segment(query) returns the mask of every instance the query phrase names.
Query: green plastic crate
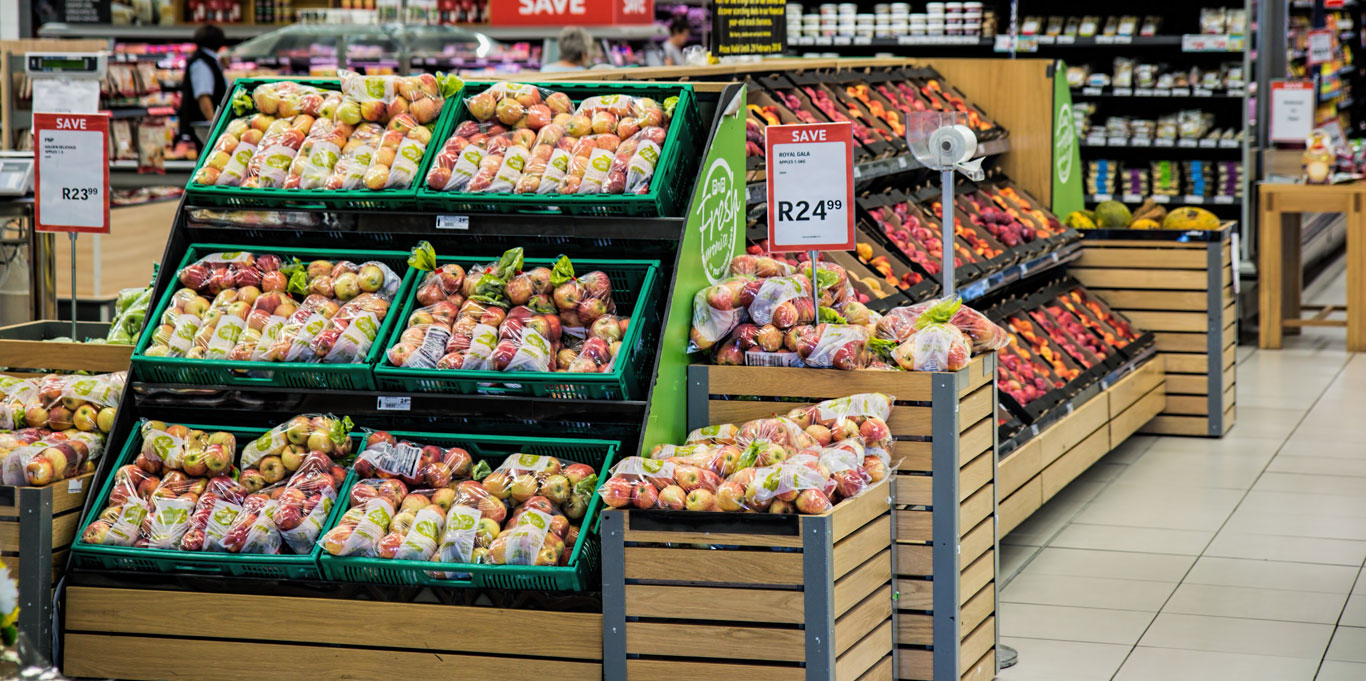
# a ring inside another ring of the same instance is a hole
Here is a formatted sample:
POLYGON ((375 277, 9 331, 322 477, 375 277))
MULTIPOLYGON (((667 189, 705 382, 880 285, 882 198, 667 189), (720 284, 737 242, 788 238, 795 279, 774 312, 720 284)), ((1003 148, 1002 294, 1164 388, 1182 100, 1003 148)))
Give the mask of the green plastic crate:
MULTIPOLYGON (((317 559, 321 550, 316 544, 309 555, 236 554, 221 552, 197 552, 98 545, 84 542, 83 535, 86 527, 97 518, 106 506, 114 484, 112 471, 104 480, 94 504, 90 507, 71 548, 72 560, 77 567, 86 569, 303 580, 315 581, 322 578, 317 559)), ((133 428, 120 453, 114 469, 133 463, 141 449, 142 439, 139 429, 133 428)), ((268 431, 263 428, 225 427, 185 424, 192 429, 229 432, 236 436, 241 444, 247 443, 268 431)), ((334 523, 344 511, 339 499, 328 516, 328 526, 334 523)), ((362 443, 358 434, 352 434, 356 446, 362 443)))
MULTIPOLYGON (((230 103, 242 92, 251 93, 258 85, 285 80, 294 80, 320 89, 340 90, 339 79, 280 78, 243 78, 235 81, 227 99, 229 105, 222 109, 212 128, 205 151, 200 157, 185 190, 192 203, 201 206, 276 208, 335 208, 359 210, 413 210, 418 208, 416 190, 422 184, 434 148, 430 144, 411 186, 407 188, 378 190, 360 189, 331 191, 272 188, 247 188, 196 184, 194 178, 209 156, 209 152, 230 121, 234 118, 230 103)), ((452 102, 462 102, 462 94, 458 92, 443 104, 441 113, 432 125, 435 135, 458 108, 452 102)))
POLYGON ((157 383, 247 387, 262 386, 279 386, 315 390, 370 390, 375 388, 372 368, 387 347, 386 342, 398 316, 394 312, 406 298, 418 273, 407 265, 408 252, 303 248, 275 249, 258 249, 239 245, 191 244, 177 271, 214 252, 255 251, 279 253, 283 257, 298 257, 303 260, 322 259, 335 260, 346 259, 358 263, 372 260, 384 263, 402 277, 402 282, 364 363, 339 364, 217 360, 145 356, 160 319, 169 306, 175 291, 181 288, 177 279, 162 294, 154 314, 144 328, 131 360, 140 380, 157 383))
MULTIPOLYGON (((568 566, 530 566, 455 564, 332 555, 319 551, 319 565, 327 580, 407 586, 431 586, 489 588, 523 590, 583 591, 597 585, 595 576, 600 568, 601 548, 597 528, 601 500, 596 489, 588 507, 568 566), (454 579, 437 578, 428 573, 435 568, 460 575, 454 579)), ((486 460, 495 470, 506 455, 516 452, 554 456, 562 460, 593 465, 598 471, 598 487, 604 482, 616 456, 620 443, 608 440, 475 436, 394 431, 393 436, 425 445, 459 446, 468 450, 476 461, 486 460)), ((346 506, 350 490, 359 479, 353 470, 349 475, 337 508, 346 506)), ((331 516, 324 533, 337 525, 344 514, 344 510, 331 516)))
MULTIPOLYGON (((625 94, 651 97, 662 103, 667 97, 679 97, 648 194, 591 194, 579 195, 446 192, 430 189, 424 181, 436 155, 430 152, 425 157, 417 195, 423 209, 445 213, 541 213, 607 216, 644 216, 653 217, 679 215, 686 210, 698 161, 697 141, 704 132, 695 94, 690 84, 602 83, 590 84, 553 82, 532 84, 545 89, 565 92, 577 105, 589 97, 610 94, 625 94)), ((433 137, 438 152, 461 122, 470 118, 463 100, 493 86, 493 82, 467 82, 460 100, 449 117, 443 115, 433 137)))
MULTIPOLYGON (((577 275, 600 269, 612 280, 612 294, 619 316, 630 310, 630 322, 612 371, 605 373, 466 371, 391 367, 383 355, 378 356, 374 374, 378 389, 401 392, 425 392, 469 394, 522 395, 568 399, 630 399, 639 389, 639 371, 648 370, 640 359, 657 345, 661 325, 657 299, 664 294, 658 281, 658 260, 573 260, 577 275)), ((417 308, 416 294, 419 283, 415 282, 408 292, 403 306, 384 349, 396 344, 406 328, 407 319, 417 308)), ((438 257, 437 264, 457 263, 464 267, 486 263, 490 258, 438 257)), ((544 266, 553 267, 555 260, 526 258, 524 267, 544 266)))

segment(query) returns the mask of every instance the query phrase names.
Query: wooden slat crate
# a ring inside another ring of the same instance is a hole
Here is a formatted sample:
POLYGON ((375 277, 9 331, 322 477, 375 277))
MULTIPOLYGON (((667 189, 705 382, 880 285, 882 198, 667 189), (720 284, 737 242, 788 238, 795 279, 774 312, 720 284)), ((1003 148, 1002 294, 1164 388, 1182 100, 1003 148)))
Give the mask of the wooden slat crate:
POLYGON ((856 681, 862 679, 892 679, 893 619, 891 481, 887 479, 818 516, 608 510, 604 518, 604 678, 699 678, 856 681))
POLYGON ((995 615, 996 533, 996 358, 994 353, 974 358, 970 365, 957 373, 847 371, 745 367, 692 366, 689 373, 689 427, 748 420, 788 411, 792 407, 861 392, 883 392, 896 399, 888 425, 897 441, 892 458, 898 462, 894 518, 896 534, 895 573, 897 577, 896 678, 911 681, 994 678, 997 636, 995 615))
POLYGON ((999 532, 1003 536, 1019 525, 1073 480, 1165 409, 1167 385, 1163 356, 1159 354, 1141 364, 1094 396, 1000 459, 997 482, 999 498, 999 532))
MULTIPOLYGON (((13 375, 23 375, 41 370, 68 371, 89 371, 93 373, 107 373, 128 370, 133 345, 54 342, 45 339, 71 336, 71 325, 70 321, 42 320, 0 327, 0 365, 13 375)), ((77 334, 82 338, 103 338, 109 333, 109 324, 100 322, 77 322, 77 334)))
POLYGON ((50 652, 52 603, 53 589, 62 576, 70 546, 75 538, 83 505, 92 485, 93 472, 43 487, 0 486, 0 555, 18 582, 20 614, 18 626, 46 657, 50 652))
POLYGON ((1191 233, 1173 232, 1124 233, 1116 230, 1086 234, 1082 256, 1069 271, 1090 290, 1131 320, 1137 328, 1154 332, 1158 351, 1165 357, 1167 404, 1162 413, 1145 426, 1144 432, 1179 435, 1223 436, 1234 425, 1236 409, 1235 366, 1237 335, 1237 318, 1230 224, 1208 234, 1209 240, 1177 241, 1191 233))
POLYGON ((66 590, 62 671, 71 676, 133 680, 194 679, 198 681, 339 681, 359 679, 508 679, 539 678, 581 681, 601 680, 601 613, 564 612, 336 598, 77 586, 66 590))

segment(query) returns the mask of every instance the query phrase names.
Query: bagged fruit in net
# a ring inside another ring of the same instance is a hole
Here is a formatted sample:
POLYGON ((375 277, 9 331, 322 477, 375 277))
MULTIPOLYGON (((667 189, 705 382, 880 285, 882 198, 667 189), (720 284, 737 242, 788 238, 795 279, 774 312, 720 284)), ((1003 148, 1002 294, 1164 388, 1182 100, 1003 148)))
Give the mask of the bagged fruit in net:
POLYGON ((329 321, 328 326, 310 341, 310 347, 315 357, 324 363, 359 363, 364 361, 378 335, 380 327, 389 312, 391 302, 383 296, 375 293, 364 293, 345 304, 329 321))
POLYGON ((708 351, 734 330, 747 316, 745 304, 746 299, 754 300, 747 295, 747 280, 739 277, 734 277, 700 290, 694 297, 688 352, 708 351))
POLYGON ((833 496, 841 499, 856 496, 874 482, 871 476, 863 467, 865 456, 860 445, 854 440, 846 440, 818 450, 818 463, 827 471, 834 486, 833 496))
POLYGON ((860 441, 867 447, 867 453, 879 456, 885 463, 889 463, 893 439, 887 424, 894 398, 890 395, 879 393, 863 393, 842 398, 824 401, 813 406, 795 409, 788 413, 790 418, 806 426, 805 431, 826 447, 833 442, 860 441))
MULTIPOLYGON (((177 279, 185 287, 200 295, 215 296, 225 289, 252 286, 264 291, 284 290, 287 281, 279 271, 283 263, 277 255, 258 255, 241 251, 211 253, 178 271, 177 279)), ((203 309, 195 313, 202 315, 203 309)))
MULTIPOLYGON (((616 176, 609 178, 607 193, 621 193, 615 190, 620 186, 627 194, 644 194, 648 192, 656 168, 660 159, 662 147, 666 136, 666 130, 661 127, 653 126, 642 129, 630 140, 622 145, 624 149, 632 142, 636 142, 637 146, 626 164, 624 178, 616 176)), ((619 150, 618 158, 622 157, 619 150)))
POLYGON ((504 530, 489 546, 489 559, 491 563, 501 565, 529 565, 552 566, 558 564, 564 545, 563 539, 549 531, 551 515, 542 511, 532 509, 522 514, 514 527, 510 521, 510 527, 504 530))
POLYGON ((237 342, 226 354, 227 359, 233 361, 262 361, 266 351, 277 338, 286 321, 297 311, 297 303, 283 291, 272 291, 257 295, 246 317, 245 326, 240 332, 237 342))
POLYGON ((344 556, 351 555, 366 557, 374 557, 378 555, 380 542, 387 532, 395 513, 394 506, 387 499, 377 497, 367 500, 364 504, 350 508, 338 526, 325 534, 321 541, 325 550, 334 555, 344 556))
POLYGON ((0 431, 7 431, 22 427, 25 420, 24 414, 27 408, 36 401, 39 391, 37 379, 22 379, 6 376, 0 376, 0 431))
POLYGON ((730 263, 729 270, 730 274, 764 279, 780 276, 790 276, 796 273, 796 269, 787 263, 768 256, 742 254, 734 257, 730 263))
POLYGON ((199 497, 191 514, 188 527, 179 544, 179 549, 186 551, 212 551, 221 550, 221 540, 241 508, 241 503, 249 492, 238 481, 226 476, 218 476, 209 480, 205 490, 199 497))
POLYGON ((863 327, 837 324, 818 324, 799 338, 797 352, 807 366, 818 368, 832 368, 844 370, 858 369, 864 367, 864 350, 868 340, 868 333, 863 327))
POLYGON ((606 181, 613 157, 613 152, 606 149, 598 148, 589 155, 588 164, 575 194, 594 194, 603 193, 606 181))
POLYGON ((493 193, 511 193, 521 178, 531 152, 525 146, 515 145, 507 148, 503 153, 503 161, 488 186, 480 191, 493 193))
POLYGON ((922 371, 956 371, 967 366, 971 357, 971 342, 966 333, 950 323, 962 302, 956 299, 952 301, 942 301, 931 306, 916 319, 916 332, 892 351, 893 358, 903 369, 922 371))
POLYGON ((268 115, 286 118, 303 113, 305 108, 304 97, 308 95, 319 95, 318 103, 321 101, 321 93, 317 88, 291 80, 280 80, 259 85, 252 90, 251 103, 258 111, 268 115))
POLYGON ((142 525, 152 511, 150 501, 138 496, 131 496, 117 506, 111 506, 101 518, 91 523, 83 534, 83 540, 89 543, 110 546, 132 547, 139 540, 142 525))
POLYGON ((775 416, 767 418, 756 419, 740 424, 735 437, 735 444, 743 448, 748 448, 753 444, 772 444, 790 452, 806 448, 816 444, 815 439, 805 432, 800 424, 792 419, 784 416, 775 416))
POLYGON ((810 463, 782 463, 778 465, 754 469, 753 480, 746 484, 745 505, 752 510, 776 513, 789 513, 818 514, 830 509, 832 505, 829 497, 835 486, 829 478, 822 474, 818 466, 810 463))
POLYGON ((615 358, 614 347, 619 346, 619 342, 613 344, 601 338, 594 337, 585 340, 572 361, 566 369, 569 373, 603 373, 611 370, 615 358))
POLYGON ((598 490, 605 504, 613 508, 622 508, 633 505, 643 509, 656 508, 658 504, 658 491, 675 483, 674 476, 675 464, 666 461, 632 456, 625 458, 612 467, 610 476, 598 490))
POLYGON ((513 190, 517 194, 537 193, 551 157, 556 150, 553 146, 539 145, 531 149, 526 160, 525 167, 513 190))
POLYGON ((431 369, 436 368, 441 358, 448 354, 446 348, 452 336, 449 326, 436 323, 408 327, 401 336, 399 343, 388 349, 385 357, 391 365, 396 367, 431 369))
POLYGON ((92 445, 103 448, 103 436, 91 433, 81 433, 69 438, 60 433, 53 433, 38 441, 13 451, 3 459, 4 484, 16 486, 44 486, 79 475, 84 471, 86 462, 91 456, 92 445))
POLYGON ((552 151, 546 164, 546 168, 535 190, 536 194, 545 194, 558 193, 568 173, 572 158, 568 151, 558 148, 552 151))
POLYGON ((474 562, 474 553, 476 548, 486 549, 501 530, 497 522, 489 521, 492 525, 491 530, 483 523, 485 519, 479 508, 458 504, 451 507, 444 519, 444 528, 435 554, 431 559, 436 562, 469 564, 474 562))
POLYGON ((283 545, 283 541, 272 519, 274 513, 278 505, 267 493, 258 492, 248 495, 244 500, 241 510, 225 533, 221 543, 222 548, 229 553, 267 554, 277 554, 283 545))
POLYGON ((624 139, 629 138, 641 129, 647 127, 664 125, 664 110, 656 100, 646 97, 639 98, 621 94, 610 94, 584 99, 574 112, 567 127, 571 134, 588 134, 579 132, 586 121, 592 133, 601 134, 615 134, 624 139))
POLYGON ((277 505, 272 518, 286 545, 297 554, 307 554, 314 544, 336 500, 341 483, 345 476, 345 470, 335 465, 329 457, 321 452, 313 451, 308 454, 286 483, 283 490, 276 499, 277 505))
POLYGON ((296 176, 292 171, 293 176, 298 178, 292 185, 298 188, 311 190, 324 189, 342 155, 342 151, 355 131, 355 127, 342 122, 329 119, 321 119, 315 123, 296 158, 296 164, 301 166, 296 176))
POLYGON ((247 165, 255 153, 265 131, 274 119, 261 113, 233 119, 208 152, 208 156, 196 174, 194 182, 198 184, 221 186, 237 186, 245 176, 247 165))
POLYGON ((180 496, 163 496, 154 494, 152 498, 152 510, 145 520, 141 528, 140 535, 148 548, 169 550, 178 549, 182 538, 190 527, 190 517, 193 512, 198 498, 192 493, 187 493, 180 496))
POLYGON ((378 123, 367 122, 357 125, 343 147, 341 153, 323 187, 330 191, 355 189, 362 186, 367 171, 377 151, 381 138, 385 131, 378 123))
POLYGON ((352 444, 348 435, 353 425, 349 418, 339 418, 330 414, 307 414, 296 416, 268 431, 242 447, 239 464, 243 469, 255 466, 267 457, 282 455, 288 446, 305 447, 308 452, 315 451, 326 454, 334 460, 343 458, 351 452, 352 444))
POLYGON ((498 172, 502 167, 504 162, 504 154, 489 152, 482 159, 474 174, 465 188, 465 192, 479 193, 488 191, 495 179, 498 172))
POLYGON ((736 438, 740 428, 734 424, 717 424, 696 429, 690 432, 685 441, 688 444, 698 444, 703 443, 727 445, 738 444, 736 438))
MULTIPOLYGON (((1009 342, 1009 335, 1004 329, 992 322, 979 312, 962 304, 960 299, 950 322, 968 335, 972 342, 972 351, 977 353, 1004 348, 1009 342)), ((952 301, 933 300, 897 308, 887 312, 877 324, 877 336, 898 342, 905 342, 916 330, 916 323, 923 314, 931 308, 943 304, 952 304, 952 301)))
POLYGON ((779 329, 786 329, 801 324, 809 324, 815 322, 815 312, 810 279, 804 275, 799 274, 789 277, 773 277, 764 280, 747 308, 750 316, 756 324, 762 325, 771 323, 779 329))
MULTIPOLYGON (((428 188, 439 191, 462 191, 466 189, 481 165, 486 153, 482 148, 470 144, 457 152, 451 151, 448 144, 435 158, 426 178, 428 188)), ((453 136, 452 140, 460 139, 453 136)))
POLYGON ((564 467, 560 460, 550 456, 519 453, 509 455, 498 467, 481 481, 484 487, 497 498, 513 504, 519 504, 534 496, 542 496, 552 499, 567 500, 572 492, 572 486, 567 475, 563 474, 564 467))
POLYGON ((281 362, 305 362, 314 361, 316 356, 311 347, 312 340, 326 328, 330 319, 336 314, 340 307, 337 301, 319 294, 310 294, 281 328, 275 340, 267 349, 263 356, 264 361, 281 362))
POLYGON ((272 188, 283 188, 288 175, 288 169, 314 122, 314 118, 305 114, 301 114, 290 118, 277 119, 263 137, 258 149, 247 166, 247 172, 240 186, 247 187, 272 188))
POLYGON ((522 83, 502 82, 465 99, 465 103, 471 115, 477 120, 483 122, 495 120, 506 126, 520 126, 536 131, 551 123, 556 114, 569 114, 574 107, 566 94, 522 83))

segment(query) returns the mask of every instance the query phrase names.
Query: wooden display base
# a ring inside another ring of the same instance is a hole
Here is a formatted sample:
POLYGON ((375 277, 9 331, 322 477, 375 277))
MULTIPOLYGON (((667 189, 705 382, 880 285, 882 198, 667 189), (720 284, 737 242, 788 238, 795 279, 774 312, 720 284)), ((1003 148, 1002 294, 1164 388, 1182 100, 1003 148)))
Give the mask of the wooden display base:
POLYGON ((131 680, 192 679, 199 681, 353 681, 359 679, 554 679, 568 681, 601 680, 602 619, 599 613, 575 613, 317 597, 313 598, 128 588, 71 587, 67 588, 63 672, 69 676, 131 680))
POLYGON ((45 657, 50 655, 53 587, 60 581, 79 523, 81 509, 92 485, 93 472, 43 487, 0 486, 0 554, 18 584, 20 613, 18 627, 45 657))
MULTIPOLYGON (((1222 437, 1235 422, 1237 318, 1231 240, 1232 222, 1210 234, 1210 241, 1126 239, 1118 229, 1085 237, 1081 258, 1068 271, 1113 308, 1127 317, 1139 329, 1154 331, 1158 352, 1164 355, 1168 397, 1166 409, 1143 430, 1147 433, 1222 437)), ((1147 232, 1161 236, 1182 237, 1183 232, 1147 232)))
MULTIPOLYGON (((89 343, 53 342, 45 339, 71 336, 71 321, 41 320, 0 327, 0 364, 10 375, 23 375, 40 371, 88 371, 94 373, 107 373, 128 370, 133 349, 133 345, 121 345, 89 343)), ((109 333, 109 324, 100 322, 77 322, 77 333, 80 337, 103 338, 109 333)))
POLYGON ((604 518, 604 667, 606 679, 748 679, 772 681, 892 679, 893 621, 891 482, 887 479, 820 515, 756 515, 654 511, 608 511, 604 518))
POLYGON ((862 392, 882 392, 896 399, 888 424, 897 442, 892 457, 898 464, 894 519, 897 543, 893 573, 898 577, 896 678, 911 681, 962 679, 987 681, 996 675, 996 512, 996 357, 994 353, 974 358, 969 366, 956 373, 862 371, 693 365, 689 370, 688 416, 690 429, 716 423, 737 423, 788 411, 793 407, 862 392))
POLYGON ((1168 397, 1166 393, 1169 378, 1164 373, 1164 357, 1159 354, 1084 403, 1002 459, 999 465, 999 532, 1003 536, 1019 525, 1073 480, 1164 410, 1168 397))

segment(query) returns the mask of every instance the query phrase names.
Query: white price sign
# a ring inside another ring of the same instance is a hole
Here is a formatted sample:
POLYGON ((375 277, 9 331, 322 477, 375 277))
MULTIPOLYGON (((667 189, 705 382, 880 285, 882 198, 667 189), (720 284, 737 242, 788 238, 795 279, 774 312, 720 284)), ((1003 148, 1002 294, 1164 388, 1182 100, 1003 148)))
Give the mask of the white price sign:
POLYGON ((1307 38, 1307 52, 1306 61, 1311 66, 1328 62, 1333 59, 1336 49, 1334 32, 1327 29, 1309 31, 1307 38))
POLYGON ((1271 107, 1270 139, 1279 142, 1297 142, 1302 144, 1314 128, 1315 99, 1312 81, 1273 80, 1271 84, 1271 107))
POLYGON ((854 228, 853 153, 852 125, 847 122, 821 124, 768 126, 764 135, 770 175, 767 184, 769 248, 771 252, 826 250, 853 250, 855 246, 854 228))
POLYGON ((62 114, 34 113, 36 205, 35 219, 37 231, 58 232, 110 233, 109 204, 108 114, 62 114))

